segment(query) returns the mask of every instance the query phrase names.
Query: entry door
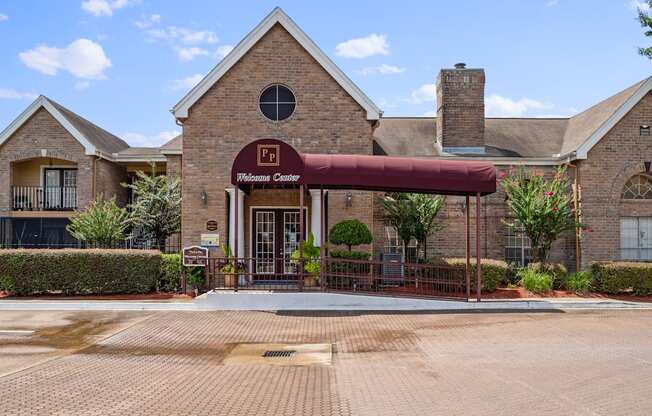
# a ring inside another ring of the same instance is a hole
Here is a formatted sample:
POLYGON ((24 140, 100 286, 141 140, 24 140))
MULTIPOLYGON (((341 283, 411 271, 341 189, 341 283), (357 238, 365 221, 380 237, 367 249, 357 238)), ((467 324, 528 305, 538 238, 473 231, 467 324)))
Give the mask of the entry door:
POLYGON ((76 191, 77 173, 76 169, 45 168, 44 171, 44 195, 45 209, 72 209, 76 208, 76 191))
MULTIPOLYGON (((252 244, 255 263, 255 274, 297 274, 296 266, 292 264, 290 257, 293 251, 298 248, 300 237, 300 215, 298 209, 254 209, 252 214, 253 218, 253 239, 252 244)), ((306 223, 306 219, 304 214, 304 226, 306 223)))

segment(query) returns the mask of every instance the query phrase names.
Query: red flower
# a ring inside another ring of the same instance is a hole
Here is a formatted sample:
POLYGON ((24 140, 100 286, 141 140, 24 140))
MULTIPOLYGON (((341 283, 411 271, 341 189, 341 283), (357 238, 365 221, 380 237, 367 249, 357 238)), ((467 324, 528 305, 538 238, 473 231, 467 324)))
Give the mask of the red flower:
POLYGON ((549 197, 553 196, 555 194, 551 191, 547 192, 544 194, 549 197))
POLYGON ((501 171, 500 176, 501 179, 505 178, 507 176, 507 172, 505 171, 501 171))
POLYGON ((553 207, 552 210, 552 212, 557 212, 558 210, 558 208, 557 207, 553 207))

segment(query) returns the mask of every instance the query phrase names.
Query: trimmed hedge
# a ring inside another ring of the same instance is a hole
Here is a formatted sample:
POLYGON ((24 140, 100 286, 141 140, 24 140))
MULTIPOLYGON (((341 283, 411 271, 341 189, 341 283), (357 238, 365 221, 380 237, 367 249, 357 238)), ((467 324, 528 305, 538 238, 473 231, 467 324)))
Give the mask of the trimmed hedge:
POLYGON ((596 262, 591 265, 591 273, 593 277, 593 289, 602 292, 610 294, 617 294, 627 292, 632 292, 638 296, 652 295, 652 263, 640 262, 596 262))
POLYGON ((0 290, 8 290, 17 295, 27 295, 53 293, 61 293, 65 295, 146 293, 154 290, 161 271, 161 254, 157 251, 132 250, 82 249, 43 250, 19 249, 17 250, 0 250, 0 286, 0 290))
POLYGON ((551 273, 543 271, 538 271, 533 268, 522 268, 518 274, 521 279, 521 285, 527 290, 534 293, 543 293, 550 292, 553 288, 554 277, 551 273))
POLYGON ((161 254, 161 263, 160 272, 156 286, 157 291, 162 292, 177 292, 180 287, 181 281, 180 277, 183 269, 182 262, 182 256, 178 253, 171 254, 161 254))
MULTIPOLYGON (((487 259, 483 258, 481 261, 481 283, 483 292, 494 292, 500 284, 506 279, 510 271, 508 264, 504 261, 500 260, 487 259)), ((436 259, 434 264, 442 264, 442 260, 446 264, 464 269, 466 265, 466 258, 445 258, 443 259, 436 259)), ((471 292, 474 293, 476 285, 476 259, 472 258, 470 262, 471 264, 471 274, 470 278, 471 282, 471 292)))
POLYGON ((566 282, 568 277, 568 273, 567 268, 563 264, 557 263, 547 263, 544 268, 543 263, 537 262, 528 264, 528 268, 536 272, 541 273, 549 274, 552 278, 552 289, 557 290, 561 290, 566 288, 566 282))
POLYGON ((329 256, 335 258, 340 258, 350 260, 363 260, 368 261, 372 255, 370 253, 359 251, 334 250, 333 250, 329 252, 329 256))

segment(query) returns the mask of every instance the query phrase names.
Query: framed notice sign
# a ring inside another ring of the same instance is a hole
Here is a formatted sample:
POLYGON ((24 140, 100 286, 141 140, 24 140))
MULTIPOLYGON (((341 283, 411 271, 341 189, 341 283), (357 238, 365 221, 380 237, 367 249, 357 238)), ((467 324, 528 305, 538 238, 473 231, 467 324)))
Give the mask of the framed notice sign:
POLYGON ((219 247, 220 243, 220 237, 219 233, 211 234, 206 234, 202 233, 201 236, 201 246, 204 247, 219 247))
POLYGON ((203 247, 197 246, 192 246, 188 247, 183 247, 183 266, 194 266, 205 267, 208 262, 208 249, 203 247))

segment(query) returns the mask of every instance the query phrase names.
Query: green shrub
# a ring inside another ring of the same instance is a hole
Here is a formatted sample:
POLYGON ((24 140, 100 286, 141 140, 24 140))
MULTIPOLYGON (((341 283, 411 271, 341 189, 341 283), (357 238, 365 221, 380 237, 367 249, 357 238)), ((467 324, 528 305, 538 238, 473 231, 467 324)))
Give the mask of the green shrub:
POLYGON ((551 291, 553 286, 553 276, 548 273, 536 271, 532 269, 528 268, 524 268, 518 273, 521 279, 521 283, 523 287, 527 290, 531 292, 538 293, 543 293, 551 291))
POLYGON ((591 274, 593 277, 593 288, 598 291, 610 294, 615 294, 627 292, 632 292, 637 295, 652 295, 652 263, 640 262, 599 262, 591 265, 591 274))
POLYGON ((567 290, 580 293, 585 293, 590 291, 592 286, 592 278, 590 273, 585 271, 572 273, 568 278, 566 282, 566 286, 567 290))
POLYGON ((545 264, 538 262, 528 264, 528 268, 536 272, 544 273, 552 276, 553 282, 552 286, 554 290, 561 290, 566 288, 566 281, 568 277, 568 272, 566 268, 563 264, 557 263, 547 263, 545 264))
MULTIPOLYGON (((500 284, 505 280, 509 273, 509 267, 505 261, 489 259, 481 259, 481 283, 483 292, 494 292, 500 284)), ((442 264, 442 260, 447 265, 458 267, 464 269, 466 265, 466 258, 445 258, 433 260, 433 264, 442 264)), ((470 262, 471 264, 471 274, 470 278, 471 284, 471 292, 474 293, 476 285, 476 261, 473 257, 470 262)), ((465 278, 464 274, 461 275, 465 278)))
POLYGON ((112 250, 104 249, 82 250, 71 249, 57 250, 0 250, 0 274, 3 286, 13 288, 12 292, 18 295, 26 295, 52 293, 61 293, 65 295, 92 294, 145 293, 154 290, 161 271, 161 254, 157 251, 133 250, 112 250))
POLYGON ((157 283, 157 290, 161 292, 175 292, 179 290, 181 278, 180 277, 183 269, 182 262, 182 256, 178 253, 171 254, 161 254, 161 269, 157 283))
POLYGON ((336 245, 346 245, 350 252, 352 247, 363 244, 370 244, 373 238, 368 226, 356 219, 340 221, 332 227, 329 233, 329 242, 336 245))
POLYGON ((351 260, 363 260, 368 261, 372 255, 370 253, 359 251, 333 250, 329 252, 329 256, 335 258, 339 258, 351 260))
POLYGON ((15 292, 15 287, 13 278, 5 275, 6 276, 0 276, 0 291, 11 293, 15 292))

